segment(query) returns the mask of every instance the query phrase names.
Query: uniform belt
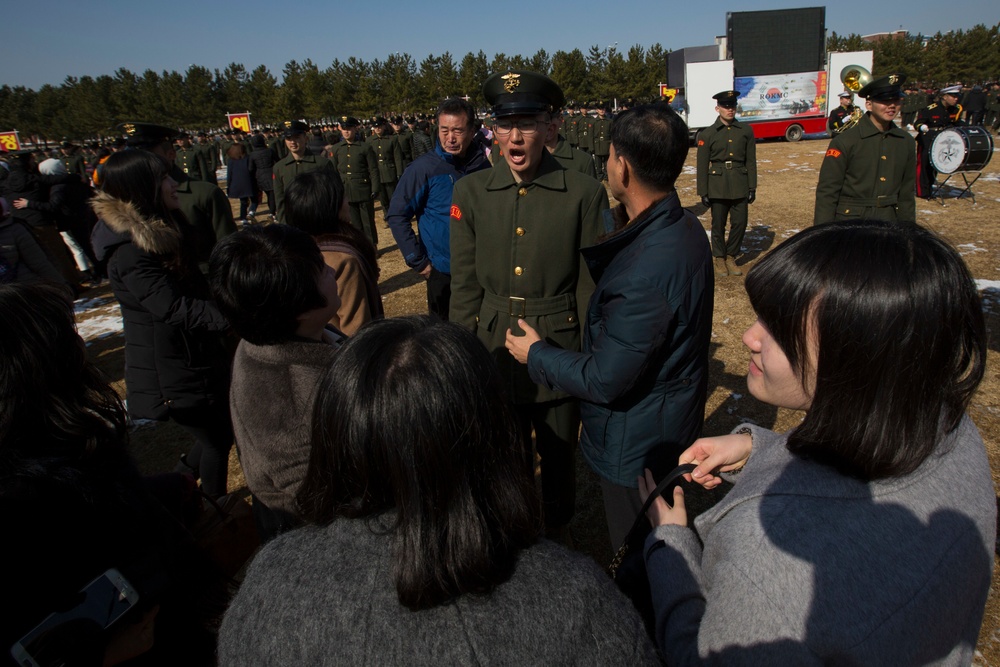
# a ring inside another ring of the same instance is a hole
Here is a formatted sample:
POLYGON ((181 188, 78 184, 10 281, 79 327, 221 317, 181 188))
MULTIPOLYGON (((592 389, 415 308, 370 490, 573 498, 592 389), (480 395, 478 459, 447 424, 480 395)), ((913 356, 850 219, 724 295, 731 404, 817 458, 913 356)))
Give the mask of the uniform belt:
POLYGON ((711 164, 720 165, 724 165, 724 168, 731 170, 735 166, 743 166, 745 162, 741 161, 712 161, 711 164))
POLYGON ((575 294, 565 294, 551 297, 529 298, 509 296, 501 296, 486 292, 483 299, 483 305, 492 310, 500 312, 505 312, 512 317, 529 317, 553 314, 576 309, 575 294))
POLYGON ((878 208, 882 207, 895 206, 898 202, 898 195, 886 195, 873 198, 861 198, 841 197, 838 204, 865 208, 866 207, 874 207, 878 208))

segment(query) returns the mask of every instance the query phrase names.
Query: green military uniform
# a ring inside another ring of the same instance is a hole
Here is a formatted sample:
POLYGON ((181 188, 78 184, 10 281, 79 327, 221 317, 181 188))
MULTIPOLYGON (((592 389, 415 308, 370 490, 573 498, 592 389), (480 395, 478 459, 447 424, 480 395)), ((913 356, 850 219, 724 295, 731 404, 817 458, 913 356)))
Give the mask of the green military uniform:
POLYGON ((61 160, 66 168, 68 173, 79 175, 86 181, 88 177, 86 161, 80 151, 74 153, 62 156, 61 160))
POLYGON ((320 156, 306 155, 301 160, 297 160, 290 153, 285 157, 274 164, 272 170, 276 216, 278 222, 284 222, 284 194, 286 189, 297 176, 301 174, 323 169, 335 171, 333 163, 327 158, 320 156))
POLYGON ((915 222, 916 145, 913 139, 908 133, 892 124, 887 132, 881 132, 871 120, 867 112, 857 125, 835 136, 829 146, 822 164, 816 192, 814 224, 851 219, 870 219, 915 222))
POLYGON ((596 179, 597 177, 593 158, 591 155, 573 147, 560 134, 555 150, 550 152, 564 168, 573 171, 577 171, 596 179))
MULTIPOLYGON (((539 142, 540 159, 531 181, 518 183, 503 158, 491 169, 468 175, 454 185, 450 243, 452 277, 449 319, 476 332, 496 361, 524 435, 526 452, 531 452, 531 428, 535 433, 535 446, 541 458, 541 479, 547 529, 554 530, 569 523, 575 502, 575 456, 579 430, 579 402, 566 394, 533 383, 526 369, 505 350, 506 329, 521 332, 516 320, 521 316, 548 342, 577 352, 581 347, 581 325, 594 284, 578 250, 593 243, 603 230, 602 215, 609 205, 606 190, 593 178, 563 168, 539 142)), ((526 71, 493 74, 485 83, 483 91, 497 118, 553 112, 565 102, 557 85, 545 76, 526 71)), ((534 467, 532 454, 525 462, 534 467)))
MULTIPOLYGON (((739 256, 748 218, 748 204, 757 186, 755 139, 751 127, 735 119, 727 126, 719 116, 714 124, 699 133, 697 144, 697 194, 710 200, 712 213, 712 255, 717 258, 735 257, 739 256), (730 217, 730 234, 727 242, 725 236, 726 218, 730 217)), ((730 94, 719 99, 720 103, 735 103, 736 95, 735 91, 725 91, 730 94)), ((738 274, 734 264, 729 273, 738 274)))
POLYGON ((279 133, 268 142, 268 147, 273 153, 275 162, 276 162, 288 156, 289 152, 284 140, 280 133, 279 133))
POLYGON ((606 181, 607 177, 606 165, 610 152, 611 141, 610 137, 611 119, 606 117, 598 117, 593 120, 590 127, 597 177, 599 180, 606 181))
POLYGON ((591 129, 591 118, 587 115, 581 115, 577 121, 577 129, 578 143, 577 148, 588 153, 593 153, 593 145, 591 129))
POLYGON ((380 202, 382 207, 383 215, 387 214, 393 193, 404 168, 403 152, 397 135, 384 133, 381 137, 374 133, 367 143, 372 147, 378 165, 380 186, 379 191, 380 202))
POLYGON ((571 113, 564 119, 564 132, 566 140, 572 148, 576 148, 579 143, 578 126, 579 122, 579 118, 571 113))
POLYGON ((197 181, 207 181, 207 175, 209 170, 204 153, 197 147, 191 146, 189 147, 178 147, 176 151, 175 164, 189 179, 197 181))
POLYGON ((205 180, 210 183, 217 185, 216 171, 221 167, 221 161, 217 145, 211 138, 205 137, 200 137, 197 147, 202 154, 207 167, 207 171, 205 180))
POLYGON ((351 142, 344 141, 334 146, 332 159, 344 183, 349 205, 352 225, 360 231, 377 247, 378 238, 375 222, 373 198, 379 193, 380 182, 378 162, 373 149, 369 144, 356 138, 351 142))
POLYGON ((194 180, 186 175, 175 165, 171 171, 171 177, 178 182, 177 193, 181 211, 195 232, 195 255, 202 271, 207 273, 208 261, 215 244, 220 240, 237 230, 229 199, 219 187, 203 181, 194 180))

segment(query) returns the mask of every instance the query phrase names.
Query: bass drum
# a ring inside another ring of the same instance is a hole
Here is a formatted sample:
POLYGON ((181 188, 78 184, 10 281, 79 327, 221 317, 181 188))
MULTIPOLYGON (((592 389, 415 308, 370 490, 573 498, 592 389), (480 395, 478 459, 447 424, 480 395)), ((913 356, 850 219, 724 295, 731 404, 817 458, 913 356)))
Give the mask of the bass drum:
POLYGON ((948 174, 969 171, 981 171, 990 161, 993 151, 993 143, 992 136, 985 128, 977 126, 958 126, 941 130, 934 138, 931 146, 930 161, 938 172, 948 174))

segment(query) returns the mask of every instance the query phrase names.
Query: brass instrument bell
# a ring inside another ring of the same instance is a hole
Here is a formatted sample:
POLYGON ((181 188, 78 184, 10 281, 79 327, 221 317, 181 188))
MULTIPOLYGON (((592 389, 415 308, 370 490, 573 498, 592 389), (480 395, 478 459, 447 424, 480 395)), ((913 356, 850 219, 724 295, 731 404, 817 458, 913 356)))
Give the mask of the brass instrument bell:
MULTIPOLYGON (((840 77, 842 82, 847 90, 855 94, 872 81, 872 76, 869 70, 859 65, 851 65, 845 67, 841 70, 840 77)), ((850 119, 838 128, 833 131, 838 134, 852 127, 858 123, 864 114, 859 107, 855 107, 851 114, 850 119)))

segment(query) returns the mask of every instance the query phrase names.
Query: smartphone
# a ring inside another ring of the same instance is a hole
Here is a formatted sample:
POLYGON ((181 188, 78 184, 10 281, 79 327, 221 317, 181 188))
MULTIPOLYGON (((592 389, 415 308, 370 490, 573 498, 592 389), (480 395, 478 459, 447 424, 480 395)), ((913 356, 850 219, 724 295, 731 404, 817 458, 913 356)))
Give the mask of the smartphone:
POLYGON ((10 652, 17 664, 23 667, 46 667, 63 664, 66 653, 70 648, 74 637, 106 630, 138 602, 139 596, 136 590, 117 569, 111 568, 92 581, 77 594, 75 606, 63 611, 52 613, 11 647, 10 652))

